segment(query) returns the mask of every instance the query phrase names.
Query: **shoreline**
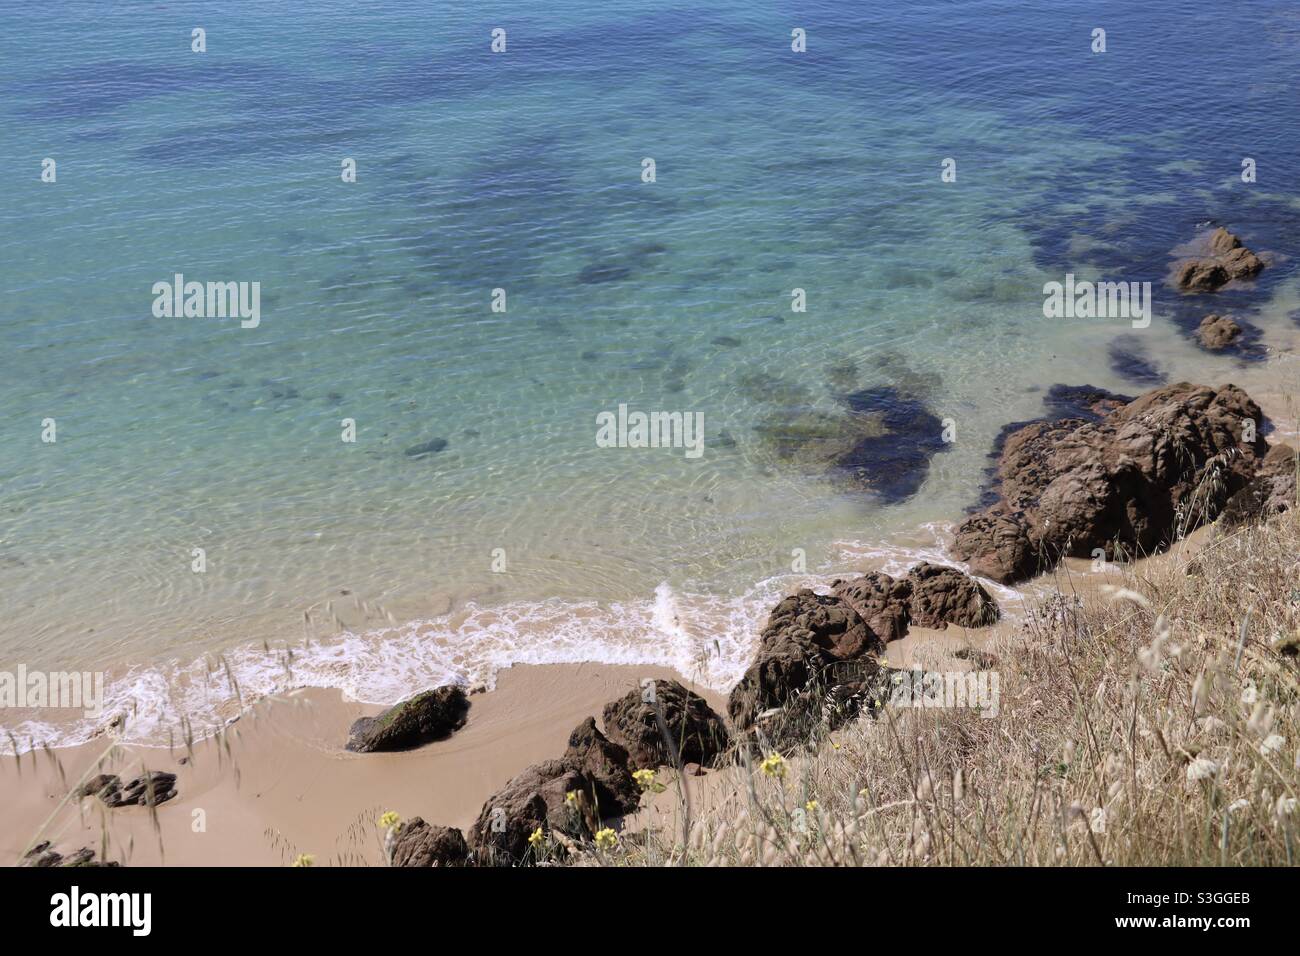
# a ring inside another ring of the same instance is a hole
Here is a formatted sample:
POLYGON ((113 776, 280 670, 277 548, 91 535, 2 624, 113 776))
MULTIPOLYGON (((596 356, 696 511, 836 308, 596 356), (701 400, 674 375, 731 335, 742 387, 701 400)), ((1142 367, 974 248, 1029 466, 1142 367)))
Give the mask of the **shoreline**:
MULTIPOLYGON (((468 723, 448 737, 402 752, 353 753, 343 749, 353 720, 382 713, 384 706, 347 701, 338 689, 304 688, 258 700, 218 732, 190 745, 159 746, 116 742, 103 738, 73 746, 0 757, 0 786, 11 821, 0 835, 0 859, 16 863, 38 836, 66 855, 86 846, 125 866, 287 866, 302 853, 314 857, 314 865, 386 865, 378 819, 389 811, 469 832, 485 801, 524 769, 559 755, 574 727, 648 678, 678 680, 720 714, 727 711, 727 695, 699 685, 671 669, 651 665, 575 664, 517 665, 501 670, 496 688, 471 694, 468 723), (103 771, 132 777, 145 771, 175 773, 177 795, 152 812, 146 807, 105 808, 95 799, 64 798, 81 782, 103 771)), ((1024 613, 1012 612, 988 627, 911 628, 905 637, 888 643, 883 659, 898 668, 964 670, 974 666, 954 655, 959 651, 999 654, 1026 622, 1024 613)), ((1050 589, 1052 578, 1068 578, 1068 588, 1086 602, 1103 599, 1104 588, 1122 585, 1125 573, 1118 564, 1093 573, 1087 560, 1068 558, 1056 570, 1015 588, 1027 604, 1050 589)), ((676 820, 679 810, 672 788, 666 794, 648 795, 641 808, 615 825, 632 833, 676 820)), ((707 803, 737 799, 734 769, 709 768, 687 784, 707 803)), ((1143 559, 1138 566, 1186 559, 1204 544, 1210 525, 1190 534, 1184 547, 1143 559)))
MULTIPOLYGON (((903 574, 909 565, 930 561, 956 569, 999 598, 1001 620, 984 626, 910 626, 898 640, 887 637, 877 660, 888 668, 965 671, 987 655, 996 661, 1003 640, 1025 626, 1039 600, 1056 592, 1090 605, 1129 573, 1187 561, 1206 545, 1214 522, 1196 527, 1164 552, 1095 569, 1087 559, 1067 556, 1044 571, 1014 580, 979 573, 974 560, 958 560, 955 536, 976 511, 867 542, 840 542, 830 567, 772 576, 730 602, 728 646, 723 648, 716 623, 698 619, 665 582, 639 613, 659 660, 494 661, 482 681, 445 667, 438 679, 415 678, 396 701, 437 686, 469 686, 469 720, 448 736, 408 751, 358 754, 344 750, 353 720, 378 715, 396 700, 368 704, 356 699, 354 673, 368 668, 383 677, 401 669, 401 659, 422 662, 422 640, 436 623, 416 620, 396 628, 408 646, 390 643, 384 630, 337 634, 324 659, 334 683, 304 681, 293 647, 262 649, 282 674, 250 687, 223 656, 193 662, 188 679, 211 693, 214 679, 228 691, 213 710, 222 725, 176 730, 186 714, 161 710, 145 725, 152 737, 119 739, 103 725, 114 720, 111 708, 90 740, 60 745, 32 740, 28 750, 0 755, 0 793, 6 794, 12 824, 0 838, 0 853, 14 862, 41 839, 63 854, 96 848, 101 858, 134 865, 285 865, 305 854, 325 864, 384 865, 387 861, 379 818, 389 812, 468 832, 480 821, 483 806, 526 769, 560 756, 573 730, 648 679, 679 681, 718 713, 726 713, 750 670, 763 622, 776 603, 806 587, 824 596, 835 579, 876 572, 903 574), (70 796, 83 782, 101 772, 129 778, 148 773, 174 774, 176 795, 156 807, 105 807, 100 801, 70 796)), ((1275 444, 1296 435, 1286 367, 1295 357, 1296 328, 1267 328, 1271 347, 1267 362, 1234 366, 1214 382, 1244 380, 1275 444)), ((592 602, 582 605, 587 616, 566 621, 572 643, 560 652, 583 655, 624 608, 592 602)), ((666 804, 650 798, 615 826, 634 832, 666 804)), ((725 768, 702 770, 704 791, 725 787, 725 768)), ((500 618, 502 609, 460 609, 462 623, 475 614, 500 618)))
MULTIPOLYGON (((964 515, 951 513, 918 526, 882 527, 868 519, 874 538, 835 539, 818 567, 801 574, 781 570, 733 593, 676 591, 665 582, 651 594, 623 602, 594 599, 481 604, 473 597, 438 593, 445 610, 386 626, 374 619, 380 609, 344 588, 333 600, 313 605, 313 624, 292 640, 241 641, 221 651, 199 650, 189 660, 173 656, 105 672, 106 712, 93 726, 73 719, 48 722, 48 711, 28 727, 20 711, 9 724, 21 746, 77 747, 119 713, 132 713, 137 721, 127 737, 136 743, 164 744, 168 729, 183 717, 214 734, 240 711, 237 696, 256 698, 300 688, 333 688, 358 701, 390 704, 422 689, 447 683, 491 686, 497 673, 515 664, 628 663, 644 661, 692 676, 723 691, 744 671, 759 625, 774 602, 790 591, 843 575, 931 560, 969 570, 950 553, 952 531, 964 515), (315 624, 332 616, 343 629, 314 633, 315 624), (223 684, 225 665, 231 664, 241 695, 223 684), (283 677, 291 654, 297 673, 286 682, 283 677)), ((1194 364, 1166 369, 1169 379, 1239 384, 1257 401, 1272 424, 1271 441, 1293 441, 1300 436, 1300 410, 1293 391, 1300 348, 1300 287, 1289 281, 1277 286, 1268 300, 1248 307, 1269 351, 1263 361, 1198 350, 1194 364)), ((1234 300, 1197 295, 1201 311, 1234 310, 1234 300)), ((0 755, 13 752, 8 739, 0 736, 0 755)), ((930 464, 932 475, 945 467, 941 455, 930 464)), ((1055 374, 1068 384, 1078 384, 1062 369, 1055 374)))
MULTIPOLYGON (((52 812, 55 820, 41 838, 68 852, 86 845, 100 852, 100 823, 108 823, 109 858, 131 865, 286 865, 301 852, 314 855, 321 866, 328 863, 379 864, 383 858, 375 820, 388 809, 468 830, 485 799, 524 767, 561 751, 573 727, 646 677, 685 680, 665 668, 594 665, 520 666, 503 672, 497 690, 471 696, 470 721, 454 735, 410 751, 357 754, 343 750, 351 721, 384 709, 345 702, 338 691, 308 689, 254 704, 246 715, 212 738, 174 749, 120 745, 101 770, 131 775, 146 769, 176 773, 177 796, 157 807, 158 830, 147 807, 125 807, 107 811, 95 800, 59 802, 78 780, 91 775, 110 745, 102 740, 56 751, 0 759, 0 793, 4 793, 9 823, 0 835, 0 859, 15 863, 52 812), (194 830, 201 817, 206 830, 194 830)), ((722 696, 702 688, 691 687, 713 706, 723 706, 722 696)))

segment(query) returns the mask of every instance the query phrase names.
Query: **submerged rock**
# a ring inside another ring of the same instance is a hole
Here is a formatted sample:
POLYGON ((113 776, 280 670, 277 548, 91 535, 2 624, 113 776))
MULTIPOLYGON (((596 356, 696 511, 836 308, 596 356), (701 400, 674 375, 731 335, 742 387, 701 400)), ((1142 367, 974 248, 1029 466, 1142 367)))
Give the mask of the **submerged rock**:
POLYGON ((890 386, 857 390, 844 397, 844 401, 855 419, 865 424, 864 433, 854 441, 851 447, 834 461, 835 469, 875 492, 888 502, 902 501, 917 493, 927 477, 931 457, 949 447, 943 439, 943 423, 923 402, 890 386))
POLYGON ((415 458, 420 458, 424 456, 442 451, 448 446, 448 441, 444 438, 434 438, 424 442, 411 446, 404 450, 404 454, 408 457, 415 458))
POLYGON ((896 353, 887 353, 875 359, 876 374, 886 377, 890 384, 843 391, 858 380, 858 370, 854 362, 835 363, 828 371, 839 409, 817 407, 811 389, 758 371, 739 375, 738 386, 748 396, 770 407, 754 430, 760 440, 780 461, 824 473, 832 479, 875 494, 888 503, 901 501, 917 493, 928 475, 931 457, 949 447, 944 440, 944 424, 925 399, 940 383, 933 373, 917 373, 896 353))
POLYGON ((632 274, 632 267, 616 262, 595 262, 584 267, 578 274, 578 281, 583 284, 600 284, 610 282, 619 281, 628 277, 632 274))
POLYGON ((463 835, 459 829, 428 824, 418 816, 402 823, 393 838, 390 857, 392 865, 398 867, 436 867, 461 866, 467 863, 469 851, 463 835))
POLYGON ((1148 387, 1163 384, 1167 379, 1166 375, 1149 356, 1145 344, 1136 334, 1124 334, 1115 337, 1108 346, 1108 359, 1111 370, 1116 374, 1136 384, 1148 387))
POLYGON ((631 768, 651 769, 664 765, 673 766, 689 762, 711 766, 727 747, 729 736, 724 722, 701 697, 692 693, 677 681, 659 679, 604 706, 603 719, 608 738, 626 750, 631 768), (665 740, 665 731, 672 744, 665 740))
POLYGON ((1177 266, 1174 275, 1174 283, 1180 290, 1190 292, 1215 292, 1230 281, 1251 279, 1264 268, 1264 264, 1258 255, 1244 247, 1240 238, 1223 227, 1218 227, 1210 235, 1207 241, 1208 255, 1186 260, 1177 266))
POLYGON ((1043 400, 1047 414, 1043 420, 1058 420, 1064 418, 1078 418, 1096 421, 1113 411, 1133 401, 1133 397, 1116 393, 1088 384, 1073 386, 1058 383, 1050 386, 1043 400))
POLYGON ((997 502, 963 522, 957 529, 953 553, 978 573, 1007 584, 1053 566, 1063 556, 1089 557, 1098 548, 1113 557, 1118 547, 1130 554, 1151 553, 1216 516, 1227 499, 1247 483, 1268 447, 1257 431, 1264 421, 1260 409, 1242 390, 1230 384, 1216 389, 1179 382, 1151 391, 1093 423, 1077 419, 1027 425, 1007 436, 996 472, 997 502), (1252 442, 1242 438, 1256 431, 1252 442))
POLYGON ((364 717, 355 721, 350 728, 346 749, 355 752, 372 752, 410 749, 448 736, 465 725, 469 704, 464 690, 458 686, 446 686, 418 694, 375 717, 364 717))

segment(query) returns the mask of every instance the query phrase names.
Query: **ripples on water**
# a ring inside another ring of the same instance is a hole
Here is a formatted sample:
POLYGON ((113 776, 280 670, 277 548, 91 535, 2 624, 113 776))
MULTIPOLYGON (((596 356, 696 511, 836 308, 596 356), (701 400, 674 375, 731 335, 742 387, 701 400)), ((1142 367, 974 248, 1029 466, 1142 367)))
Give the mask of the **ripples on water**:
MULTIPOLYGON (((109 668, 111 695, 217 713, 201 660, 227 653, 248 687, 266 691, 287 680, 340 686, 367 700, 389 700, 434 681, 483 680, 511 661, 627 660, 670 664, 723 688, 740 672, 759 616, 787 586, 794 548, 814 571, 840 571, 841 545, 954 519, 979 496, 987 451, 1005 422, 1041 415, 1045 387, 1061 381, 1135 392, 1162 377, 1246 375, 1190 345, 1197 306, 1165 300, 1139 342, 1098 324, 1046 324, 1041 284, 1068 271, 1159 282, 1171 248, 1212 218, 1229 222, 1258 248, 1284 250, 1296 233, 1297 132, 1292 82, 1300 55, 1300 18, 1283 2, 1238 3, 1229 15, 1193 3, 1058 5, 966 3, 759 5, 727 1, 702 12, 685 5, 548 3, 544 16, 502 3, 455 4, 434 18, 416 4, 201 4, 154 8, 15 8, 0 43, 5 69, 0 161, 31 172, 0 205, 0 256, 4 520, 0 528, 0 659, 46 667, 109 668), (149 288, 173 275, 262 282, 262 326, 151 317, 149 288), (704 412, 707 453, 595 448, 595 416, 618 407, 704 412), (1244 153, 1259 160, 1260 183, 1244 189, 1235 176, 1244 153), (931 432, 942 419, 956 422, 958 441, 940 448, 931 432), (293 675, 262 644, 299 647, 293 675), (39 159, 58 158, 58 185, 38 183, 39 159), (508 28, 507 55, 487 53, 488 32, 508 28), (58 419, 57 445, 36 442, 43 417, 58 419), (809 53, 789 53, 791 27, 808 29, 809 53), (1088 52, 1092 27, 1108 29, 1108 54, 1088 52), (189 53, 189 30, 207 29, 208 54, 189 53), (957 158, 958 183, 940 183, 939 162, 957 158), (357 159, 358 182, 339 181, 341 158, 357 159), (639 181, 643 157, 656 159, 658 182, 639 181), (339 441, 341 419, 357 421, 358 442, 339 441), (490 311, 492 289, 507 289, 508 312, 490 311), (206 550, 207 573, 190 572, 192 548, 206 550), (807 291, 807 312, 789 310, 793 288, 807 291)), ((1284 290, 1292 270, 1283 262, 1231 305, 1248 313, 1284 290)))

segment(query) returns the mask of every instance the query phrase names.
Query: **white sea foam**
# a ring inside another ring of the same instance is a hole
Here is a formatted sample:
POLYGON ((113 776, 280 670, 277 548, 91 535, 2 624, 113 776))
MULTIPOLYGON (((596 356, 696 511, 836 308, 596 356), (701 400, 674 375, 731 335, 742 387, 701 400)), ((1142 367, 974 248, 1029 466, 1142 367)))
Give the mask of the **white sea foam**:
MULTIPOLYGON (((159 745, 180 739, 179 720, 187 717, 197 737, 209 735, 239 715, 242 705, 301 687, 338 688, 347 700, 386 705, 428 688, 450 684, 494 686, 498 672, 513 665, 597 663, 666 667, 719 692, 729 691, 748 666, 762 625, 775 602, 802 586, 825 593, 831 580, 870 568, 898 576, 922 560, 961 567, 942 548, 949 526, 938 522, 879 542, 840 541, 828 565, 802 574, 784 574, 764 580, 738 595, 722 596, 675 589, 664 581, 646 599, 612 603, 560 601, 518 602, 495 608, 470 604, 457 614, 267 649, 261 644, 238 647, 213 658, 136 667, 106 680, 104 717, 59 726, 31 719, 11 728, 23 751, 33 745, 66 746, 86 742, 116 714, 128 714, 125 742, 159 745)), ((1015 590, 981 579, 1004 607, 1023 601, 1015 590)), ((0 751, 11 749, 7 740, 0 739, 0 751)))
POLYGON ((268 650, 263 645, 238 647, 222 654, 220 663, 210 659, 137 667, 106 681, 104 717, 61 726, 30 720, 12 728, 22 750, 34 745, 67 746, 87 741, 116 714, 128 714, 124 741, 158 745, 179 738, 179 719, 186 716, 199 737, 220 728, 252 701, 300 687, 338 688, 348 700, 387 705, 428 687, 450 684, 493 686, 498 671, 515 664, 564 664, 585 662, 669 667, 705 686, 726 692, 748 666, 758 630, 772 604, 791 588, 807 582, 793 575, 769 579, 734 597, 677 592, 665 581, 645 600, 609 603, 552 601, 517 603, 495 608, 470 605, 454 617, 418 621, 268 650))

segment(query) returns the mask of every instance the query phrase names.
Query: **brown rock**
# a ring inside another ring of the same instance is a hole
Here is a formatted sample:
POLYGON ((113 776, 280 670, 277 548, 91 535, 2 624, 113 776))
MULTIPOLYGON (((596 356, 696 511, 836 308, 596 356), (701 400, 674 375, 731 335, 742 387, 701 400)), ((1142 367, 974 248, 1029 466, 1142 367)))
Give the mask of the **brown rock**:
POLYGON ((659 766, 690 762, 711 765, 727 747, 728 735, 724 721, 701 697, 692 693, 677 681, 655 680, 615 701, 606 704, 603 711, 604 726, 609 739, 625 748, 632 769, 652 769, 659 766))
POLYGON ((995 601, 979 583, 958 569, 923 563, 909 570, 908 578, 912 585, 911 612, 912 622, 917 626, 942 629, 951 624, 969 628, 982 627, 995 622, 999 616, 999 609, 995 601))
POLYGON ((729 696, 728 711, 736 727, 743 730, 753 726, 765 711, 782 707, 792 700, 825 671, 830 663, 829 655, 805 638, 785 633, 766 638, 760 645, 756 660, 747 670, 729 696))
POLYGON ((783 599, 774 609, 761 635, 755 660, 730 695, 727 708, 737 728, 746 731, 757 726, 774 746, 791 746, 807 739, 822 723, 832 727, 858 712, 879 669, 875 655, 884 651, 884 643, 843 597, 817 595, 808 589, 783 599))
POLYGON ((836 595, 819 595, 808 589, 804 589, 783 599, 772 611, 759 642, 765 641, 769 635, 784 633, 804 638, 837 660, 855 659, 865 652, 883 650, 883 642, 854 609, 848 601, 836 595))
POLYGON ((56 867, 70 868, 91 867, 120 867, 117 861, 97 861, 95 851, 87 847, 78 850, 66 857, 54 850, 49 840, 39 843, 26 853, 18 866, 39 868, 56 867))
POLYGON ((468 848, 460 829, 426 824, 420 817, 414 817, 402 824, 394 836, 391 853, 391 865, 399 867, 441 867, 466 865, 468 854, 468 848))
POLYGON ((358 719, 351 726, 346 749, 355 752, 371 752, 405 750, 448 736, 465 724, 469 703, 463 689, 457 686, 445 686, 418 694, 375 717, 358 719))
POLYGON ((1194 292, 1214 292, 1230 281, 1251 279, 1264 268, 1264 263, 1255 253, 1244 247, 1239 237, 1222 227, 1217 227, 1206 241, 1209 255, 1186 260, 1176 267, 1174 279, 1175 284, 1180 290, 1194 292))
POLYGON ((1198 328, 1196 335, 1198 340, 1203 347, 1212 351, 1218 351, 1228 347, 1236 341, 1242 333, 1242 327, 1230 317, 1225 315, 1212 314, 1205 317, 1198 328))
POLYGON ((530 852, 529 837, 539 827, 545 833, 556 831, 574 839, 588 839, 591 835, 593 782, 561 760, 549 760, 529 767, 511 780, 485 802, 469 835, 469 844, 474 851, 476 862, 487 865, 509 865, 523 862, 530 852), (566 798, 570 792, 578 795, 572 802, 566 798))
POLYGON ((1292 509, 1296 503, 1296 451, 1287 445, 1277 445, 1270 448, 1256 473, 1246 485, 1230 497, 1219 521, 1229 528, 1256 521, 1261 521, 1292 509))
POLYGON ((177 796, 175 784, 177 778, 175 774, 159 771, 148 771, 124 784, 116 774, 102 774, 94 776, 74 793, 80 799, 92 796, 98 797, 105 805, 114 808, 125 806, 156 806, 177 796))
POLYGON ((1007 437, 997 470, 996 489, 1002 500, 959 525, 953 551, 979 574, 1007 583, 1051 567, 1063 555, 1090 557, 1097 548, 1112 557, 1118 545, 1131 554, 1155 552, 1178 536, 1216 517, 1229 497, 1247 483, 1268 447, 1260 436, 1249 442, 1241 441, 1247 419, 1262 424, 1261 410, 1239 387, 1228 385, 1216 389, 1179 382, 1148 392, 1096 422, 1033 423, 1007 437))
POLYGON ((906 580, 899 580, 880 572, 872 572, 856 578, 831 581, 832 595, 845 601, 866 623, 869 628, 885 642, 901 639, 906 633, 910 619, 909 604, 911 597, 911 583, 906 580))
POLYGON ((1031 539, 1028 524, 1023 518, 1023 512, 1009 513, 991 509, 968 517, 958 526, 952 548, 954 555, 967 562, 976 574, 1004 584, 1029 579, 1044 568, 1038 547, 1031 539))
POLYGON ((568 747, 562 759, 570 766, 585 775, 593 783, 594 795, 600 816, 631 813, 639 806, 640 789, 631 774, 628 751, 624 747, 607 739, 597 728, 594 718, 588 717, 574 729, 569 738, 568 747))
POLYGON ((1237 249, 1242 248, 1242 243, 1239 237, 1229 231, 1224 227, 1220 226, 1213 230, 1208 239, 1207 244, 1211 256, 1222 257, 1237 249))

